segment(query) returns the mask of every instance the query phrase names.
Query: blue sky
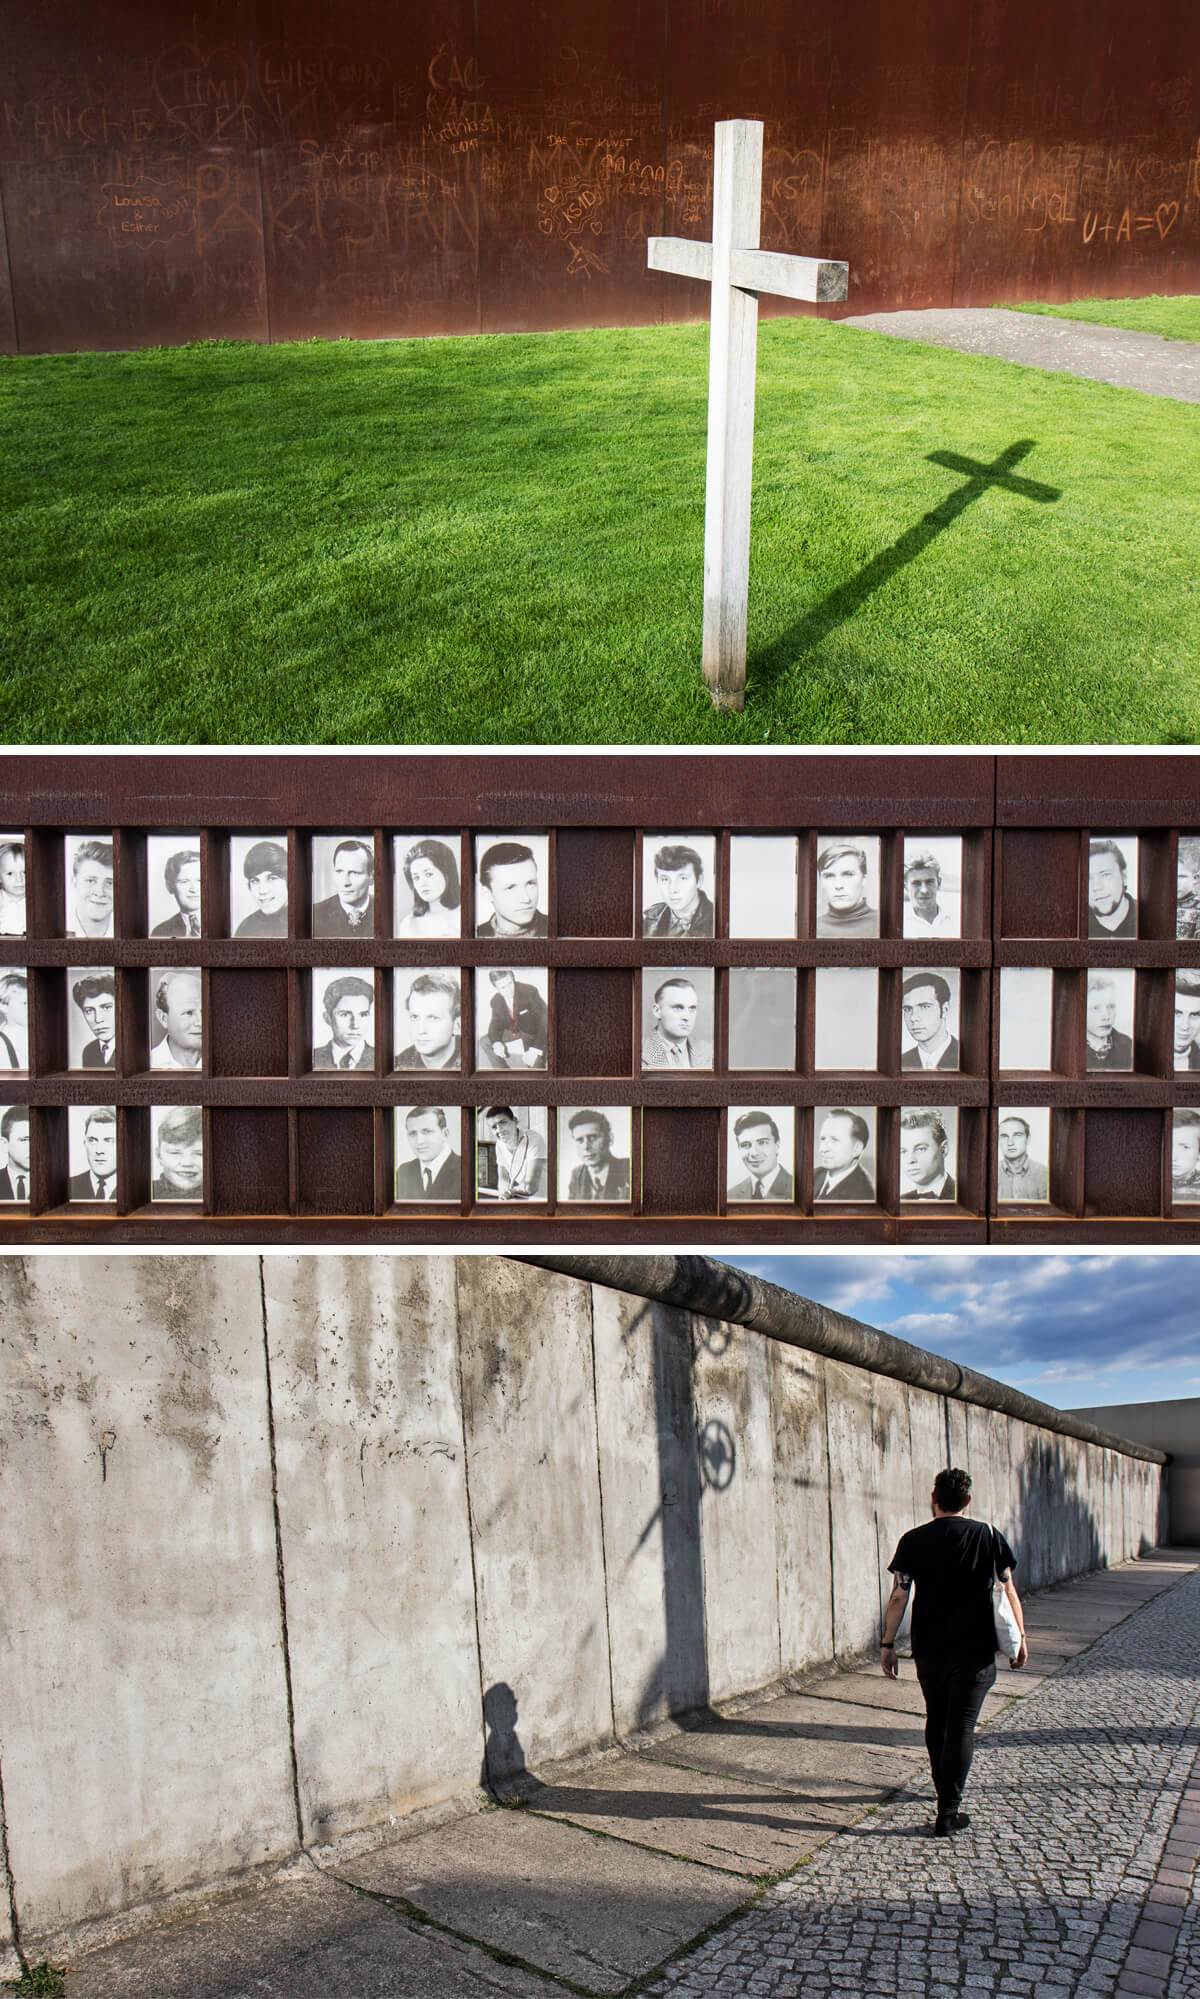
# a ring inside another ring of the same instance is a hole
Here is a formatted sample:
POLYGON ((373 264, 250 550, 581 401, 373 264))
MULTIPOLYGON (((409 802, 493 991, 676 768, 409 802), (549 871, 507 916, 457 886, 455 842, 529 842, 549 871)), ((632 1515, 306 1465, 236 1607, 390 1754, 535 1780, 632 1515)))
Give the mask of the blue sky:
POLYGON ((1200 1396, 1200 1255, 1112 1252, 1009 1254, 992 1248, 978 1253, 930 1254, 907 1252, 753 1256, 716 1252, 722 1260, 1007 1383, 1060 1408, 1200 1396))

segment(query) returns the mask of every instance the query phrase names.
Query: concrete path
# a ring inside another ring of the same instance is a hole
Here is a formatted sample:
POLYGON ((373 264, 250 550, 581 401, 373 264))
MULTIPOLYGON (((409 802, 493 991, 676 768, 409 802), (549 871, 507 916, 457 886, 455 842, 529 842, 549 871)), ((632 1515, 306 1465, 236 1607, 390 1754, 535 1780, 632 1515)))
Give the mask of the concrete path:
POLYGON ((1200 344, 1075 321, 1022 313, 1002 308, 956 308, 869 314, 844 318, 838 324, 1011 361, 1029 367, 1067 373, 1159 396, 1200 403, 1200 344))
POLYGON ((1064 1999, 1071 1990, 1200 1996, 1200 1904, 1190 1897, 1200 1843, 1200 1677, 1200 1551, 1170 1550, 1029 1598, 1030 1664, 1020 1675, 1002 1668, 987 1706, 970 1788, 971 1831, 934 1842, 920 1696, 908 1662, 897 1684, 873 1670, 814 1674, 773 1698, 736 1705, 694 1729, 661 1731, 540 1784, 530 1780, 521 1808, 487 1810, 324 1869, 305 1859, 267 1888, 74 1958, 67 1999, 476 1999, 561 1993, 717 1995, 1009 1995, 1064 1999))

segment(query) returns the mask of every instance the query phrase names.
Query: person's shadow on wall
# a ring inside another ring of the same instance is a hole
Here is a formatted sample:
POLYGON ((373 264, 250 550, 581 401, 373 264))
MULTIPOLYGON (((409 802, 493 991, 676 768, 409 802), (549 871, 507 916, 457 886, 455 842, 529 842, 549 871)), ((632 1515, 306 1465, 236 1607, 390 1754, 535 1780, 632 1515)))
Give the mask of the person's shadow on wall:
POLYGON ((506 1681, 492 1684, 483 1695, 483 1711, 486 1731, 484 1753, 480 1780, 482 1788, 494 1797, 505 1798, 534 1787, 536 1780, 528 1770, 522 1745, 516 1731, 519 1704, 511 1687, 506 1681))

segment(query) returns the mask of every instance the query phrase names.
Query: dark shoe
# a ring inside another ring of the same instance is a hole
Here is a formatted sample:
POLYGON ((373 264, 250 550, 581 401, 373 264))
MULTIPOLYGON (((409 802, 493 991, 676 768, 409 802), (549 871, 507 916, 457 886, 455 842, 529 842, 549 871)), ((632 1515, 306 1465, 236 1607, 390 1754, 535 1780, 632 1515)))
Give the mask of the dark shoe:
POLYGON ((939 1812, 932 1829, 934 1837, 947 1837, 970 1826, 970 1816, 963 1812, 939 1812))

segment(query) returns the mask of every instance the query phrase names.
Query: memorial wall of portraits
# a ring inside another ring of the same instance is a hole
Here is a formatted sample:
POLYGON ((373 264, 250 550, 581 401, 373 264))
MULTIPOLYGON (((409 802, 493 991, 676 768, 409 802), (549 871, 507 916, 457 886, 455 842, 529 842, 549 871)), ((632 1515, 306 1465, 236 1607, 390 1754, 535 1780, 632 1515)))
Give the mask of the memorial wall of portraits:
POLYGON ((843 1209, 1004 1215, 1018 1208, 1088 1212, 1088 1120, 1136 1118, 1143 1159, 1160 1150, 1137 1211, 1167 1216, 1200 1197, 1200 966, 1172 960, 1170 944, 1200 940, 1200 834, 1116 830, 1055 837, 1055 864, 1076 882, 1047 881, 1048 922, 1039 929, 1035 881, 992 882, 990 831, 669 829, 617 836, 625 879, 567 880, 553 828, 408 830, 353 825, 316 832, 277 825, 225 833, 206 827, 118 834, 101 826, 49 834, 0 833, 0 1203, 45 1211, 84 1203, 125 1212, 172 1202, 214 1214, 235 1205, 292 1212, 601 1204, 637 1212, 831 1213, 843 1209), (356 1157, 352 1198, 297 1153, 318 1142, 322 1121, 356 1157), (705 1163, 672 1180, 663 1115, 681 1110, 705 1163), (227 1167, 222 1149, 235 1143, 255 1158, 227 1167))

